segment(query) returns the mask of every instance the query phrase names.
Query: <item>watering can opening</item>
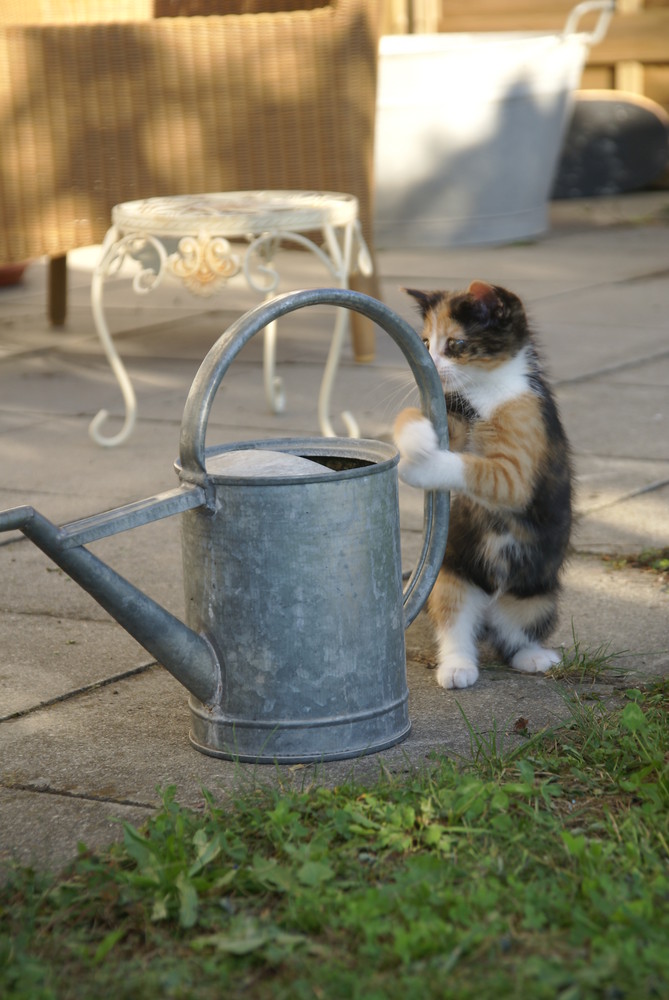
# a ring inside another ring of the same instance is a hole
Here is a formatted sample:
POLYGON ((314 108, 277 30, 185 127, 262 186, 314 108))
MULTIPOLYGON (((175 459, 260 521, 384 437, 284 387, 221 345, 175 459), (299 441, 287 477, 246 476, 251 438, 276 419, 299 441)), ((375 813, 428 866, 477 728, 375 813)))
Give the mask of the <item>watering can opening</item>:
MULTIPOLYGON (((243 481, 264 486, 275 484, 291 485, 297 482, 319 482, 334 477, 348 479, 387 471, 397 465, 400 457, 394 445, 376 440, 331 438, 327 439, 274 439, 243 442, 206 448, 205 463, 207 476, 212 484, 243 481)), ((182 477, 182 463, 178 459, 175 464, 176 472, 182 477)))

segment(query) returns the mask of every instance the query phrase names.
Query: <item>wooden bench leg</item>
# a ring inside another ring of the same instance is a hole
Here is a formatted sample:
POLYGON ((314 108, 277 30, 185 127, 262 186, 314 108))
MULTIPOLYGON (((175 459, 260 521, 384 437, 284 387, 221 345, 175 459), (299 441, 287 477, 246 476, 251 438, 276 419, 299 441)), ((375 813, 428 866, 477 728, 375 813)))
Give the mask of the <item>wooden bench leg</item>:
POLYGON ((53 326, 64 326, 67 313, 67 254, 49 258, 48 283, 48 316, 53 326))
MULTIPOLYGON (((355 361, 359 363, 368 363, 374 360, 375 354, 375 334, 374 323, 367 318, 351 310, 351 334, 355 361)), ((379 299, 378 281, 375 273, 367 276, 357 273, 350 277, 350 287, 354 290, 379 299)))

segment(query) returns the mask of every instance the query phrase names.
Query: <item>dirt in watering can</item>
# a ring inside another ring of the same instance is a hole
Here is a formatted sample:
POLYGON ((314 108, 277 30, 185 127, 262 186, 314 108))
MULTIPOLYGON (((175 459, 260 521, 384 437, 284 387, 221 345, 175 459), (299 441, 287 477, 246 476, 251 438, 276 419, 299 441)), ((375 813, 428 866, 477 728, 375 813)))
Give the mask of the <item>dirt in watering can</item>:
POLYGON ((308 457, 311 461, 324 466, 336 472, 348 471, 352 469, 368 467, 374 464, 373 462, 337 456, 323 456, 309 455, 308 457))

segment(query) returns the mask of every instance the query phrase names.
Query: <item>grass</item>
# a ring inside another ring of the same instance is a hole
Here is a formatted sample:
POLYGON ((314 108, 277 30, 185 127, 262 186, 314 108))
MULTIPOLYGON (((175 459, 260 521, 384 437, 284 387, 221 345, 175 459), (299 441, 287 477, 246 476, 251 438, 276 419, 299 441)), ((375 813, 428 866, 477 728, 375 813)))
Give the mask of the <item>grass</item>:
POLYGON ((590 647, 583 646, 577 636, 572 622, 572 633, 573 641, 572 646, 564 651, 561 662, 551 668, 547 676, 554 680, 568 680, 581 685, 589 681, 593 685, 604 679, 610 680, 616 677, 626 677, 630 673, 629 668, 617 666, 615 661, 626 654, 629 654, 629 650, 612 650, 610 642, 605 643, 594 649, 590 647))
POLYGON ((669 995, 669 876, 668 815, 669 683, 621 693, 613 710, 572 696, 571 721, 565 726, 529 740, 505 754, 471 729, 472 746, 484 750, 470 763, 435 757, 422 770, 395 778, 383 773, 372 787, 257 789, 224 808, 207 795, 203 812, 183 809, 168 788, 158 815, 140 831, 126 824, 122 843, 97 856, 84 850, 66 873, 46 876, 18 868, 0 891, 0 995, 6 998, 203 998, 338 998, 368 1000, 491 997, 632 1000, 669 995))

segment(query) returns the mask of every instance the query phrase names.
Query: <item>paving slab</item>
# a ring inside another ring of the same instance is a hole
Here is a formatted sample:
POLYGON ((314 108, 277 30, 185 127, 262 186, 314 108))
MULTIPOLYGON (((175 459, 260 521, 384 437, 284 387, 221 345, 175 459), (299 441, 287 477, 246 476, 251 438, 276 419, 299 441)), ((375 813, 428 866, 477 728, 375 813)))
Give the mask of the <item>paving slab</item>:
POLYGON ((603 380, 592 380, 585 389, 582 383, 560 386, 557 396, 565 429, 575 452, 610 457, 614 459, 639 459, 661 462, 669 460, 669 387, 627 385, 623 394, 618 384, 610 384, 603 380))
MULTIPOLYGON (((611 555, 635 555, 647 549, 661 549, 669 547, 669 484, 629 498, 588 510, 577 520, 572 540, 579 551, 594 552, 611 555)), ((665 626, 669 634, 669 619, 665 626)))
POLYGON ((53 794, 44 786, 43 792, 0 787, 0 812, 2 816, 0 827, 0 881, 10 863, 42 869, 59 870, 75 857, 80 844, 93 851, 100 851, 113 842, 123 838, 123 822, 138 826, 147 820, 154 811, 153 806, 130 806, 118 803, 75 798, 69 795, 53 794))
POLYGON ((111 620, 97 622, 72 618, 56 618, 47 614, 10 613, 0 615, 0 647, 4 651, 0 668, 0 723, 12 718, 106 682, 112 677, 143 669, 150 658, 140 646, 111 620))

